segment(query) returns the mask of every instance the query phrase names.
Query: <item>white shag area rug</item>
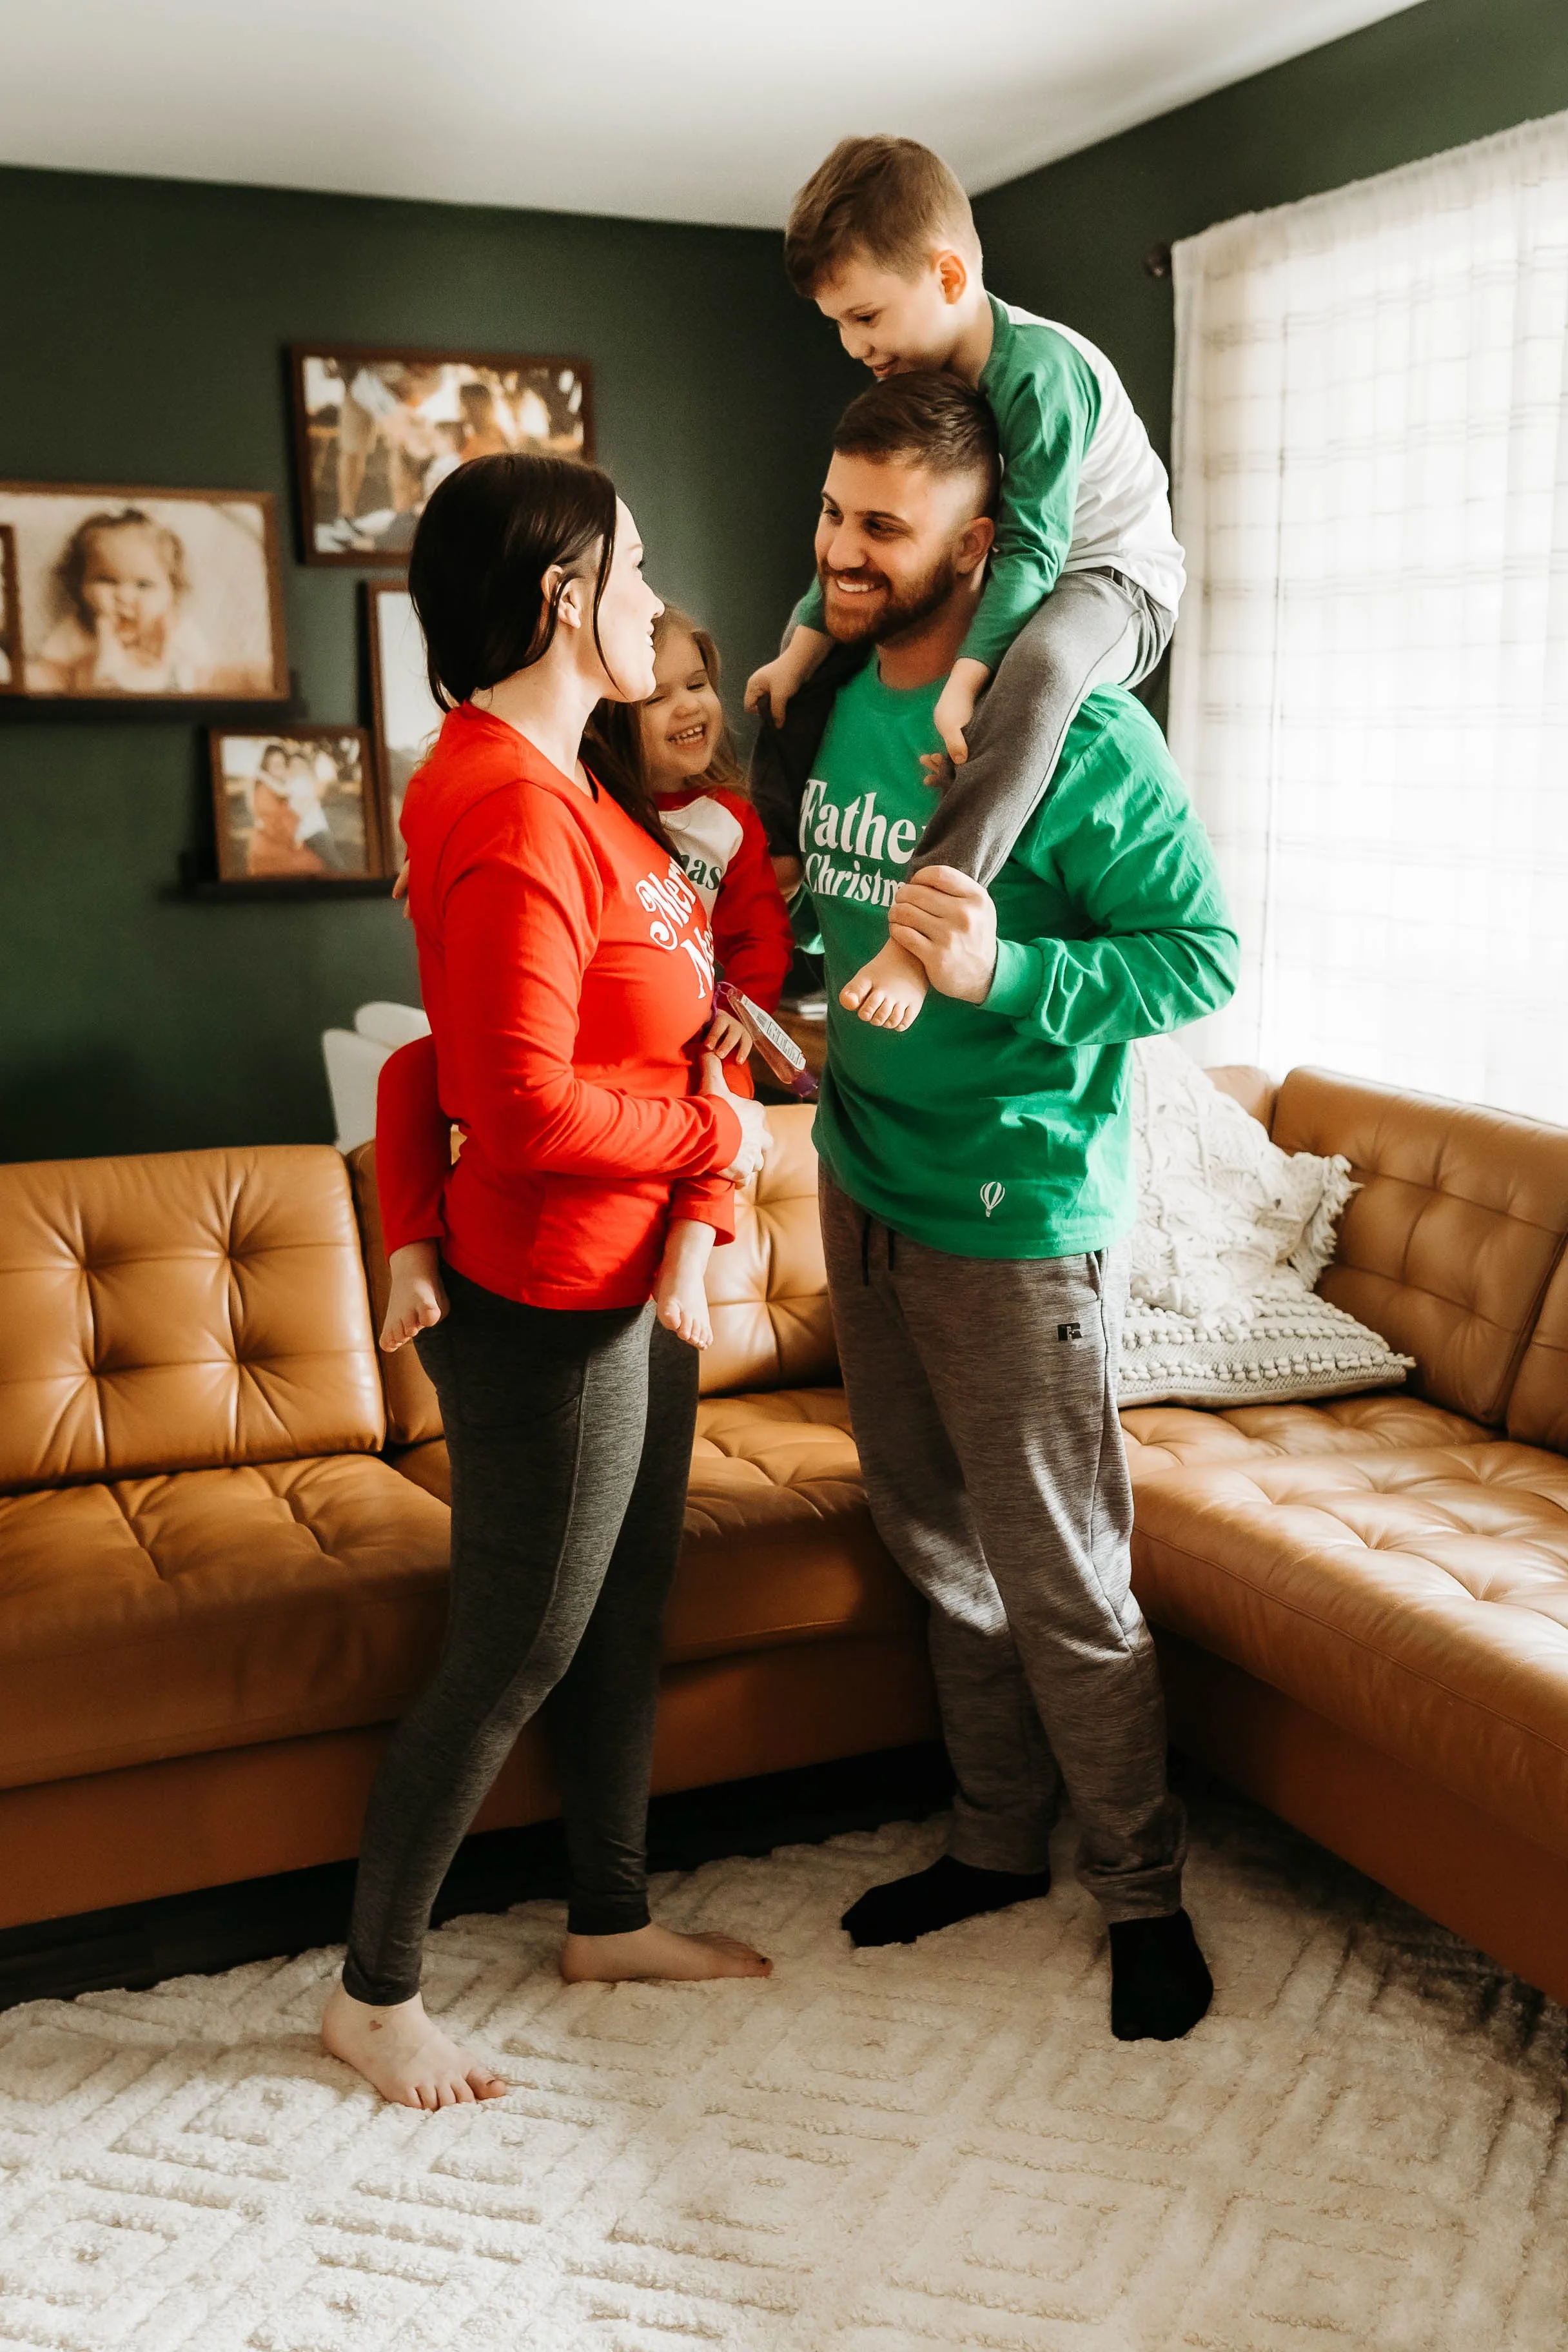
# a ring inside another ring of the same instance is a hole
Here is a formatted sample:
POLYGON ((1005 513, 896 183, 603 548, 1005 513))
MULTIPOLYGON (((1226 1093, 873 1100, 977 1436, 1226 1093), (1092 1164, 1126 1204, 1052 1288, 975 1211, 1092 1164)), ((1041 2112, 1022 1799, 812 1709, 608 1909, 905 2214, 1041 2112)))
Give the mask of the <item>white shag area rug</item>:
POLYGON ((1568 2175, 1563 2013, 1252 1809, 1212 1799, 1196 1807, 1190 1899, 1219 1983, 1215 2011, 1184 2044, 1118 2046, 1108 2035, 1102 1933, 1070 1876, 1047 1900, 906 1948, 853 1957, 836 1920, 863 1885, 928 1861, 942 1843, 938 1822, 721 1864, 659 1887, 663 1917, 752 1935, 778 1961, 767 1985, 565 1990, 552 1969, 561 1913, 549 1904, 453 1923, 431 1942, 431 2001, 495 2056, 516 2085, 502 2104, 426 2117, 384 2106, 313 2042, 331 1953, 0 2015, 0 2343, 68 2352, 434 2352, 446 2346, 544 2352, 1557 2352, 1568 2332, 1568 2175))

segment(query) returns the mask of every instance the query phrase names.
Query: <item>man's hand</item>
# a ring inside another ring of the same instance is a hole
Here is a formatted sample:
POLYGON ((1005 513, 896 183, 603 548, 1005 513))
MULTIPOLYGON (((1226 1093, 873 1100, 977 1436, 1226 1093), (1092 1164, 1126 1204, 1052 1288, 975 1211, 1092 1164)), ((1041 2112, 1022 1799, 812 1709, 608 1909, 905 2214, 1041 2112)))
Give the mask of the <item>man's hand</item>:
POLYGON ((982 1003, 989 992, 996 966, 995 909, 990 896, 978 883, 956 869, 941 866, 926 869, 899 888, 889 914, 889 936, 922 964, 934 990, 963 1002, 982 1003))

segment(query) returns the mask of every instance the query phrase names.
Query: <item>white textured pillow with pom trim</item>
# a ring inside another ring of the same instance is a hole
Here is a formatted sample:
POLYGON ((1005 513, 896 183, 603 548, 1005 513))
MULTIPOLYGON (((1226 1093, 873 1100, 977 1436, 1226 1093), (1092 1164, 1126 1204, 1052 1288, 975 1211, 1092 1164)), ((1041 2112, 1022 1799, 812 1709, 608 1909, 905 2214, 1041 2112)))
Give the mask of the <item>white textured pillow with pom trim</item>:
POLYGON ((1136 1045, 1131 1063, 1134 1162, 1141 1204, 1132 1240, 1129 1305, 1121 1345, 1120 1403, 1237 1404, 1336 1395, 1402 1384, 1415 1360, 1395 1354, 1381 1337, 1317 1295, 1312 1286, 1331 1257, 1338 1218, 1355 1188, 1344 1158, 1284 1153, 1235 1099, 1220 1090, 1173 1039, 1161 1037, 1136 1045))

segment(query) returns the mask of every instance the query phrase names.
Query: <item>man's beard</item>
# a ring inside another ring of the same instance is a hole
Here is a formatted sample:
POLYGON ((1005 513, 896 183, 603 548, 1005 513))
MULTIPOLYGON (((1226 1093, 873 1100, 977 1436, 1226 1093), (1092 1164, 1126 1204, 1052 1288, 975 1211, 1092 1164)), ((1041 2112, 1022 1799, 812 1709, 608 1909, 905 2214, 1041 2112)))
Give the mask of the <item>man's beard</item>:
MULTIPOLYGON (((923 580, 899 590, 883 573, 869 566, 860 566, 853 575, 879 583, 884 593, 865 598, 863 610, 859 599, 837 599, 826 627, 836 643, 887 645, 911 632, 949 602, 959 576, 954 558, 944 556, 923 580)), ((821 563, 817 568, 825 600, 830 593, 830 573, 821 563)))

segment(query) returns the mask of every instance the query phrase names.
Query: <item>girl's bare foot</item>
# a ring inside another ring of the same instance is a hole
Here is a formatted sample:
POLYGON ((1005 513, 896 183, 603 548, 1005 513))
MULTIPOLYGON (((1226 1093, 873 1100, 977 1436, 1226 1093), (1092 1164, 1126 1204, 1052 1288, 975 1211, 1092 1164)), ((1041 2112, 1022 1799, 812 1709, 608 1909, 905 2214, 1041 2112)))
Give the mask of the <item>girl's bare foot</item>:
POLYGON ((428 2018, 420 1997, 386 2008, 374 2008, 352 1998, 340 1981, 329 1998, 321 2030, 325 2050, 361 2074, 388 2102, 430 2110, 499 2097, 504 2095, 508 2084, 469 2052, 463 2049, 428 2018))
POLYGON ((721 1935, 686 1936, 652 1923, 637 1931, 601 1936, 567 1935, 560 1958, 560 1973, 566 1982, 692 1981, 728 1978, 764 1978, 772 1975, 773 1962, 740 1941, 721 1935))
POLYGON ((930 986, 928 974, 913 954, 891 940, 841 989, 839 1001, 847 1010, 858 1012, 863 1021, 898 1032, 906 1030, 917 1017, 930 986))

